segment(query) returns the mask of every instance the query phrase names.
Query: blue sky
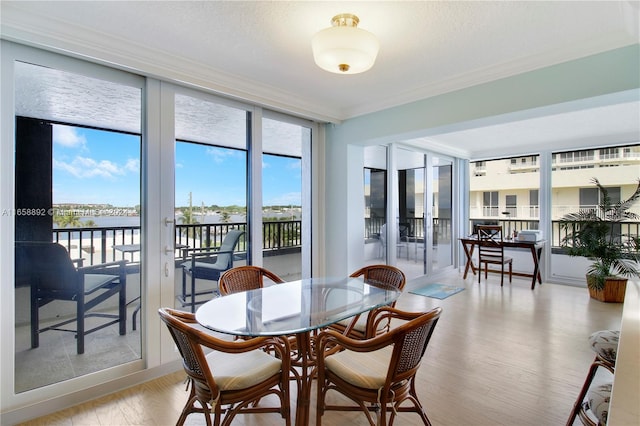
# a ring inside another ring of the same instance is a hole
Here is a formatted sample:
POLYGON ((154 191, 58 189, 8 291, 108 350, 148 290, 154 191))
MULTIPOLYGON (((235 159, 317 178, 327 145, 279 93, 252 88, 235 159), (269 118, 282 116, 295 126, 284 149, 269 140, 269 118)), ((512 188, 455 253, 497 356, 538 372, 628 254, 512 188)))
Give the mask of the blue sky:
MULTIPOLYGON (((53 169, 53 204, 71 203, 108 204, 120 207, 140 205, 140 139, 136 136, 65 126, 54 126, 53 169)), ((176 146, 176 201, 176 206, 188 206, 191 191, 193 205, 246 205, 246 152, 203 145, 178 142, 176 146)), ((263 158, 263 205, 301 205, 301 179, 300 160, 266 154, 263 158)))

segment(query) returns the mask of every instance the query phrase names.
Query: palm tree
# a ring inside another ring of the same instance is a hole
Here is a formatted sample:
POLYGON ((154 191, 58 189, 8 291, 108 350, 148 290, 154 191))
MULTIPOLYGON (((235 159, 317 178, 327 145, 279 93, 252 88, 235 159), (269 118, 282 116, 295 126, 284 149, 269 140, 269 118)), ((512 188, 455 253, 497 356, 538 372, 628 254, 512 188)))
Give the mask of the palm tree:
POLYGON ((226 211, 222 211, 221 215, 221 219, 220 219, 223 223, 227 223, 231 222, 231 215, 226 211))
MULTIPOLYGON (((199 224, 194 215, 192 209, 182 210, 182 217, 180 218, 180 222, 185 225, 195 225, 199 224)), ((190 226, 183 229, 182 233, 188 237, 186 238, 195 238, 196 236, 200 237, 200 227, 190 226)))
POLYGON ((55 215, 53 220, 56 225, 60 228, 64 228, 68 227, 75 228, 79 228, 83 226, 82 222, 77 215, 55 215))
MULTIPOLYGON (((193 213, 192 200, 192 194, 190 191, 189 196, 189 208, 185 210, 182 210, 182 216, 180 219, 181 223, 187 225, 194 225, 199 224, 195 217, 193 213)), ((199 238, 201 230, 200 227, 188 226, 183 230, 183 234, 187 236, 187 239, 195 239, 196 235, 199 238)))

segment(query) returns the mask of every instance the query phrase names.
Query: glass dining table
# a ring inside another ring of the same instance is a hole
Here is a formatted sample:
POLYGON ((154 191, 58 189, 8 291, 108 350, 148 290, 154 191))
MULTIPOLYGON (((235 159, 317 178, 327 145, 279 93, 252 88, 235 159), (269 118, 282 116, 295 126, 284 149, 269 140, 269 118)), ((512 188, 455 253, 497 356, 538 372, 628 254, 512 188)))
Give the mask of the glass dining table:
POLYGON ((196 312, 196 320, 205 327, 214 331, 237 336, 295 336, 296 342, 292 355, 292 363, 297 369, 294 373, 298 386, 295 425, 305 425, 309 424, 309 412, 311 385, 314 375, 315 359, 312 347, 312 334, 318 330, 340 321, 350 318, 356 319, 359 315, 374 309, 394 302, 402 293, 396 288, 379 283, 351 277, 347 278, 313 278, 273 285, 258 289, 228 295, 213 299, 200 306, 196 312))

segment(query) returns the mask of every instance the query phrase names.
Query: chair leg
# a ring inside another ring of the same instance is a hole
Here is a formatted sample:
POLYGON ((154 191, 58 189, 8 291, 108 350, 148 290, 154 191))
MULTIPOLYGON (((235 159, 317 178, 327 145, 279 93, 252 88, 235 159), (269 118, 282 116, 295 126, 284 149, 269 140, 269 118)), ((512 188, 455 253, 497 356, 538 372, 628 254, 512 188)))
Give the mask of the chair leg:
POLYGON ((512 283, 512 274, 513 276, 512 269, 512 262, 510 262, 509 265, 509 282, 512 283))
POLYGON ((185 267, 182 267, 182 297, 181 302, 183 303, 183 307, 186 300, 186 271, 185 267))
POLYGON ((137 314, 140 312, 141 308, 141 304, 138 304, 134 311, 132 315, 132 324, 133 322, 132 328, 135 332, 136 328, 137 320, 136 322, 137 314))
POLYGON ((121 287, 119 293, 119 335, 126 335, 126 331, 127 329, 126 325, 127 319, 127 313, 126 290, 126 280, 121 279, 120 283, 121 287))
POLYGON ((37 296, 35 286, 32 285, 31 290, 31 310, 30 314, 31 318, 31 347, 36 349, 39 345, 39 305, 37 296))
POLYGON ((596 371, 599 366, 597 355, 590 367, 586 378, 579 394, 575 402, 570 416, 567 421, 566 426, 572 426, 578 414, 581 409, 582 403, 595 376, 596 371))
POLYGON ((504 279, 504 263, 502 263, 501 268, 501 287, 503 287, 504 279))
POLYGON ((195 300, 196 296, 195 291, 196 285, 195 283, 196 279, 192 270, 191 279, 191 312, 194 313, 195 311, 195 304, 196 306, 195 300))
POLYGON ((84 354, 85 323, 85 314, 84 295, 82 291, 80 291, 76 302, 77 306, 77 316, 76 320, 77 324, 76 334, 77 346, 77 354, 84 354))

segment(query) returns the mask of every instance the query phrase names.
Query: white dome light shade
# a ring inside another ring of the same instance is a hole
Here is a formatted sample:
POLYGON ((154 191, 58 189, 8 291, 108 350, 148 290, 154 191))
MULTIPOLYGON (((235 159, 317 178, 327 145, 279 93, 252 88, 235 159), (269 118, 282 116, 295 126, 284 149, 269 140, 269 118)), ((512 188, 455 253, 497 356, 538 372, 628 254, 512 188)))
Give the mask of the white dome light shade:
POLYGON ((355 15, 343 14, 333 18, 332 22, 334 26, 320 31, 312 38, 312 48, 315 62, 321 68, 327 71, 340 74, 356 74, 366 71, 372 67, 376 59, 379 48, 378 39, 370 32, 357 28, 358 19, 355 15))

